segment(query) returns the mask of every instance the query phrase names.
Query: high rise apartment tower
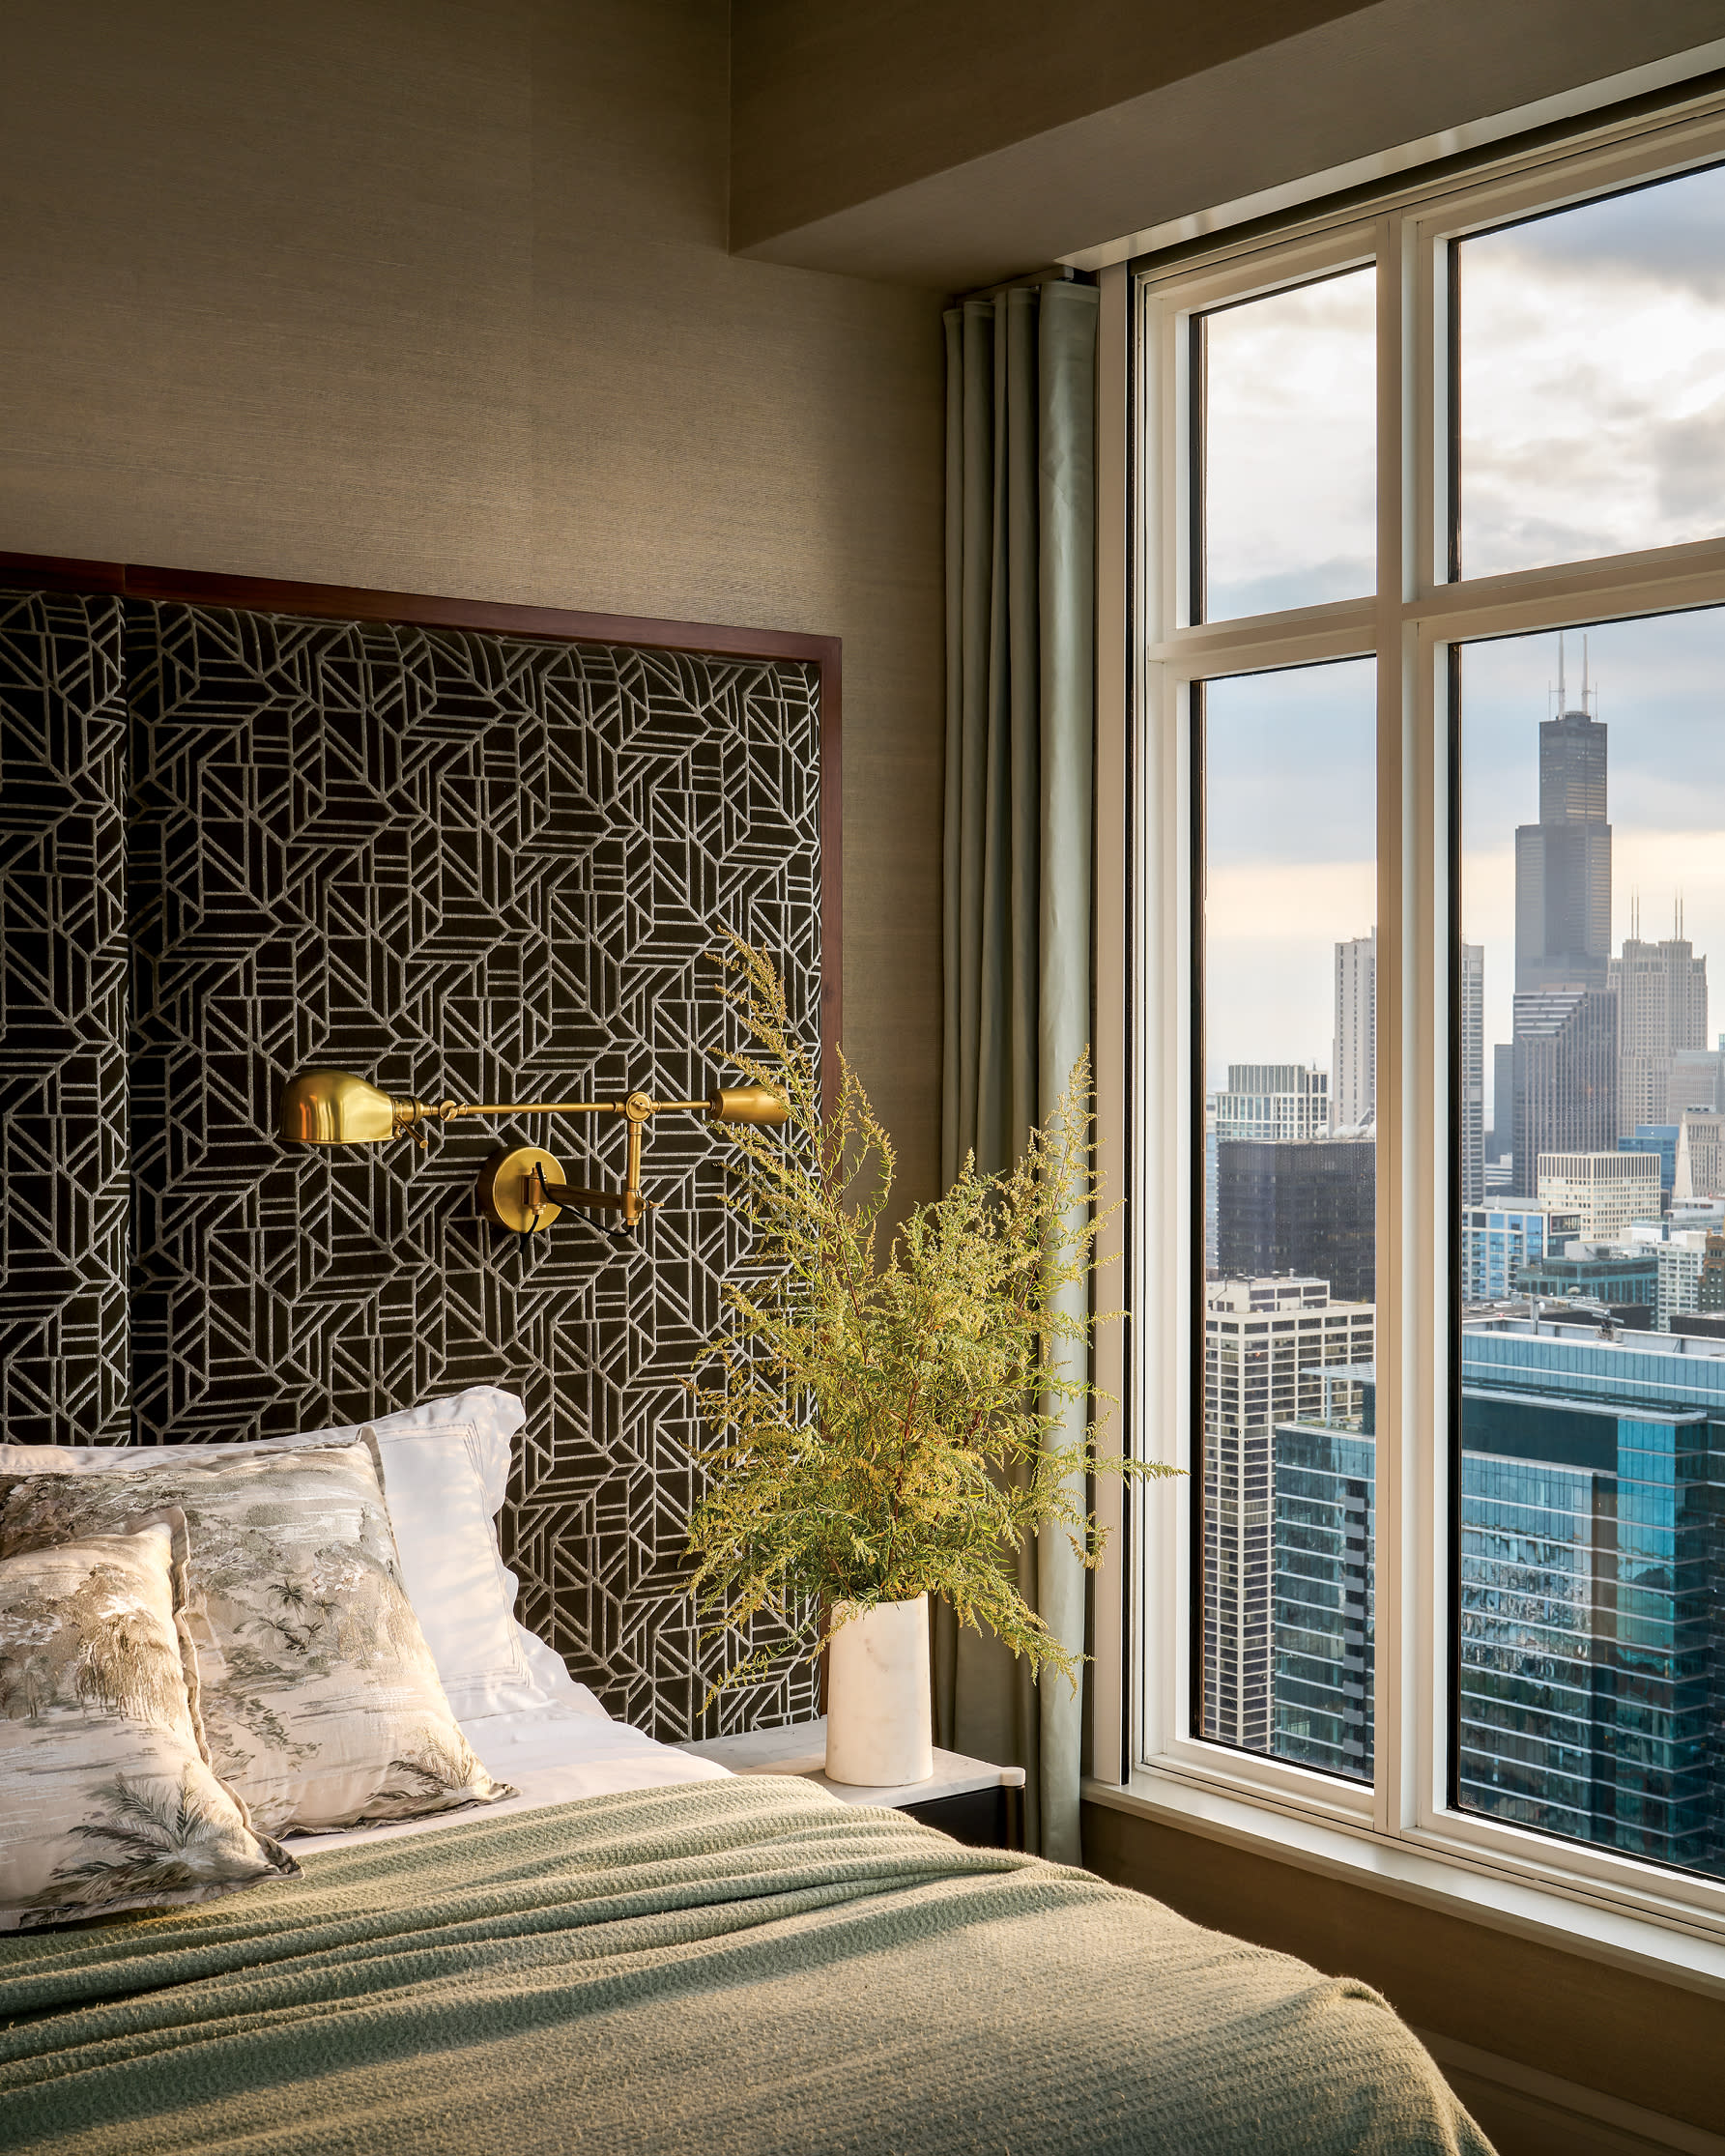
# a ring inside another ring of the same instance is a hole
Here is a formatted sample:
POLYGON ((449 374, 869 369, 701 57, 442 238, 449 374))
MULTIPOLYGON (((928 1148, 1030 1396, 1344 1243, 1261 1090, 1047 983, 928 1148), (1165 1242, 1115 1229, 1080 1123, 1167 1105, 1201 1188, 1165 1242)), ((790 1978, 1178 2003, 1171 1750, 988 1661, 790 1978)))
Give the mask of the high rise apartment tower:
POLYGON ((1460 948, 1459 997, 1459 1198, 1463 1205, 1477 1205, 1484 1197, 1484 1135, 1483 946, 1463 943, 1460 948))
POLYGON ((1373 1120, 1375 1109, 1376 988, 1376 928, 1367 935, 1336 944, 1334 1059, 1331 1129, 1336 1130, 1354 1128, 1373 1120))
POLYGON ((1324 1369, 1371 1365, 1375 1313, 1368 1304, 1332 1301, 1321 1278, 1285 1277, 1222 1279, 1205 1289, 1204 1430, 1202 1479, 1204 1511, 1202 1729, 1205 1736, 1257 1751, 1269 1749, 1271 1733, 1272 1428, 1281 1420, 1357 1407, 1358 1387, 1325 1380, 1324 1369))
POLYGON ((1228 1064, 1226 1090, 1212 1097, 1215 1133, 1220 1139, 1247 1138, 1265 1141, 1324 1135, 1330 1117, 1328 1075, 1315 1067, 1297 1064, 1228 1064))

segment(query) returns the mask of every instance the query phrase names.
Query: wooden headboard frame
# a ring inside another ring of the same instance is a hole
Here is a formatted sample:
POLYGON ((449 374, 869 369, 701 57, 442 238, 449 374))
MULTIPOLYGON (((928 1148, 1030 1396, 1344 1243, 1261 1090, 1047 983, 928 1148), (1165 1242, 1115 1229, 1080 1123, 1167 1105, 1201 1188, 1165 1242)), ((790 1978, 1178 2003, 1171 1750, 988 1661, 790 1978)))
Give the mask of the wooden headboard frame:
POLYGON ((786 631, 629 617, 432 594, 421 594, 0 551, 0 586, 114 595, 265 613, 464 629, 532 639, 655 648, 810 663, 819 674, 820 995, 819 1009, 821 1087, 830 1101, 836 1087, 842 1015, 842 701, 840 638, 786 631))

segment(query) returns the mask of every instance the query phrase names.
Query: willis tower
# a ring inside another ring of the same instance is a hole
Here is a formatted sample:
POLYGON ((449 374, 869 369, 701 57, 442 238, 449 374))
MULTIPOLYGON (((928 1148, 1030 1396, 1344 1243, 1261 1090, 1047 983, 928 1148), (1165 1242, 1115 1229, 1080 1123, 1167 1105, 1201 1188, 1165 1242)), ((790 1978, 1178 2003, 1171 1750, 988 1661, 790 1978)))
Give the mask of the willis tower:
POLYGON ((1513 1068, 1513 1183, 1521 1195, 1538 1196, 1538 1161, 1540 1154, 1614 1151, 1618 1134, 1618 1007, 1610 983, 1612 829, 1607 818, 1607 728, 1589 712, 1585 670, 1580 709, 1567 709, 1562 643, 1560 637, 1558 715, 1539 724, 1539 820, 1515 832, 1516 914, 1513 1068))
POLYGON ((1539 822, 1518 827, 1515 834, 1516 923, 1514 986, 1518 992, 1553 988, 1605 988, 1610 953, 1612 879, 1612 830, 1607 819, 1607 728, 1589 713, 1585 676, 1581 709, 1564 709, 1564 672, 1560 643, 1559 715, 1539 725, 1539 822))

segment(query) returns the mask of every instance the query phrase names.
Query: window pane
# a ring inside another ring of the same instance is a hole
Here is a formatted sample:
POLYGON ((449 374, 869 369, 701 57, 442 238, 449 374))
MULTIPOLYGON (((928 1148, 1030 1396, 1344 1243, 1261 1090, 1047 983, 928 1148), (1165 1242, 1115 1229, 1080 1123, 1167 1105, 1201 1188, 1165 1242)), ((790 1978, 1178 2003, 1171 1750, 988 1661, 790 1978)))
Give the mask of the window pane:
POLYGON ((1202 1347, 1193 1386, 1202 1417, 1193 1495, 1197 1540, 1193 1734, 1360 1779, 1371 1777, 1375 1013, 1374 663, 1357 662, 1211 682, 1194 694, 1204 803, 1201 1015, 1204 1064, 1202 1347))
POLYGON ((1199 317, 1195 371, 1203 384, 1202 539, 1194 568, 1193 618, 1214 620, 1368 594, 1375 589, 1375 272, 1367 268, 1199 317))
POLYGON ((1473 577, 1708 537, 1725 531, 1725 166, 1470 238, 1457 244, 1461 567, 1473 577))
POLYGON ((1471 645, 1455 660, 1460 689, 1462 934, 1479 958, 1485 1189, 1461 1211, 1456 1796, 1465 1810, 1725 1878, 1725 1785, 1718 1740, 1725 1684, 1725 1045, 1710 1028, 1708 956, 1725 947, 1725 741, 1716 700, 1725 670, 1725 610, 1471 645))

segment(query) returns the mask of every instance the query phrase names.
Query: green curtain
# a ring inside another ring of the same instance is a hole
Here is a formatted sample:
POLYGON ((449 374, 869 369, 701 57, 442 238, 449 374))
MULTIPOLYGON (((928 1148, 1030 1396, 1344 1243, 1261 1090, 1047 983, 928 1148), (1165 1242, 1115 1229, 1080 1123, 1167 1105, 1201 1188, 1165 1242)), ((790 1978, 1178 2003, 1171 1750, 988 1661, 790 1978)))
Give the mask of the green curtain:
MULTIPOLYGON (((1008 1167, 1051 1107, 1091 1036, 1091 890, 1094 693, 1094 374, 1099 295, 1088 285, 1056 281, 965 303, 947 312, 947 676, 944 859, 943 1182, 949 1184, 972 1151, 984 1173, 1008 1167)), ((936 1741, 952 1750, 1025 1768, 1029 1845, 1059 1861, 1078 1861, 1081 1704, 1057 1676, 1040 1685, 991 1638, 959 1628, 943 1606, 934 1624, 936 1741)), ((1083 1648, 1085 1576, 1064 1535, 1052 1534, 1020 1554, 1019 1587, 1066 1645, 1083 1648)))

